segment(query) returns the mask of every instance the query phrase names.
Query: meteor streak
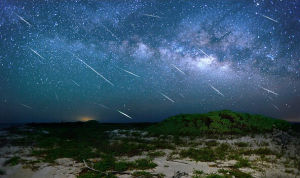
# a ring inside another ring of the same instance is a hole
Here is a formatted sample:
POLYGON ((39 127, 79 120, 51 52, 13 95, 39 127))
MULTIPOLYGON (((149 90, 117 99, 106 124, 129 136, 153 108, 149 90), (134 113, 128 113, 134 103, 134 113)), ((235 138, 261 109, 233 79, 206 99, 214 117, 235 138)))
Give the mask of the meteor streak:
POLYGON ((272 18, 262 14, 260 14, 261 16, 274 22, 279 23, 278 21, 272 18))
POLYGON ((211 85, 209 86, 219 94, 224 97, 224 96, 219 90, 214 87, 214 86, 211 85))
POLYGON ((96 71, 96 70, 86 63, 81 59, 74 54, 75 53, 69 52, 74 55, 76 59, 77 59, 81 62, 86 66, 92 70, 94 72, 108 83, 113 86, 115 85, 107 79, 102 75, 96 71))
POLYGON ((119 113, 131 119, 132 119, 130 116, 118 110, 117 110, 119 113))
POLYGON ((18 15, 18 18, 30 26, 32 25, 22 17, 15 13, 16 15, 17 17, 18 15))
POLYGON ((115 38, 119 41, 121 41, 113 32, 108 29, 105 25, 101 24, 105 29, 107 32, 108 32, 115 38))
POLYGON ((156 18, 162 18, 160 16, 149 14, 143 14, 141 15, 146 16, 156 18))
POLYGON ((59 99, 57 93, 55 91, 55 96, 57 101, 59 102, 59 99))
POLYGON ((21 103, 19 104, 25 107, 25 108, 32 109, 32 107, 21 103))
POLYGON ((185 73, 177 67, 175 65, 171 64, 172 66, 180 72, 185 75, 185 73))
POLYGON ((101 107, 109 110, 110 108, 102 104, 97 103, 93 103, 101 107))
POLYGON ((281 110, 276 106, 277 105, 272 104, 273 107, 279 111, 281 110))
POLYGON ((73 80, 71 80, 73 83, 79 87, 81 86, 76 82, 73 80))
POLYGON ((160 92, 159 93, 168 100, 174 103, 176 102, 170 98, 166 95, 160 92))
POLYGON ((42 56, 36 51, 31 48, 29 48, 31 51, 41 58, 45 60, 47 60, 42 56))
POLYGON ((200 49, 199 49, 203 54, 209 58, 210 58, 210 56, 202 50, 200 49))
POLYGON ((119 67, 116 67, 119 69, 123 71, 132 75, 136 77, 140 77, 140 76, 131 72, 126 70, 119 67))
POLYGON ((279 94, 275 92, 270 90, 263 87, 261 87, 261 88, 269 93, 271 93, 277 96, 279 95, 279 94))

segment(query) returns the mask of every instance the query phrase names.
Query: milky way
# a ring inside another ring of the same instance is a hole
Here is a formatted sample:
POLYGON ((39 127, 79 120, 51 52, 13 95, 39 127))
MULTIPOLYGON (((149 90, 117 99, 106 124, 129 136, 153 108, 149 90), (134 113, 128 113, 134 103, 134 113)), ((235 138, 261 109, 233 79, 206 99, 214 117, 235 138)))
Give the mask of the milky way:
POLYGON ((126 122, 159 121, 169 116, 181 113, 201 113, 216 110, 228 109, 236 111, 263 114, 273 117, 296 121, 300 119, 300 0, 256 0, 252 1, 228 0, 205 0, 153 1, 147 0, 129 1, 29 1, 1 0, 0 7, 0 122, 26 122, 72 121, 88 117, 104 122, 126 122))

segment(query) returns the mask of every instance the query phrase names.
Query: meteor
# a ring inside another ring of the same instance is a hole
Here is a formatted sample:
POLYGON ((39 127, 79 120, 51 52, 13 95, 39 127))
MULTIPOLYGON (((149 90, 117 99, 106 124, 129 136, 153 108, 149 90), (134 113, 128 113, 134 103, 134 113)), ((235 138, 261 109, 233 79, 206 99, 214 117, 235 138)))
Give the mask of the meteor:
POLYGON ((59 99, 57 93, 55 91, 55 96, 57 101, 59 102, 59 99))
POLYGON ((110 108, 102 104, 97 103, 93 103, 101 107, 109 110, 110 108))
POLYGON ((78 84, 78 83, 71 79, 72 82, 79 87, 81 86, 78 84))
POLYGON ((140 76, 129 71, 121 68, 120 67, 116 67, 119 69, 123 71, 132 75, 136 77, 140 77, 140 76))
POLYGON ((180 72, 185 75, 185 73, 177 67, 175 65, 171 64, 172 66, 180 72))
POLYGON ((178 94, 183 98, 184 98, 184 95, 181 93, 178 94))
POLYGON ((18 15, 18 18, 30 26, 32 25, 22 17, 15 13, 16 15, 17 17, 18 15))
POLYGON ((113 86, 115 85, 107 79, 102 75, 96 71, 96 70, 86 63, 81 59, 74 54, 75 53, 70 52, 71 54, 75 56, 76 60, 77 59, 90 69, 103 79, 108 83, 113 86))
POLYGON ((160 16, 149 14, 141 14, 144 16, 156 18, 162 18, 160 16))
POLYGON ((262 14, 260 14, 261 16, 274 22, 279 23, 278 21, 272 18, 262 14))
POLYGON ((25 107, 25 108, 32 109, 32 107, 21 103, 19 104, 25 107))
POLYGON ((209 84, 211 88, 217 92, 219 94, 224 97, 224 95, 217 89, 213 86, 209 84))
POLYGON ((270 90, 263 87, 261 87, 261 88, 269 93, 271 93, 277 96, 279 95, 279 94, 275 92, 270 90))
POLYGON ((45 60, 47 60, 42 56, 36 51, 31 48, 29 48, 31 51, 41 58, 45 60))
POLYGON ((119 113, 131 119, 132 119, 130 116, 118 110, 117 110, 119 113))
POLYGON ((113 32, 108 29, 105 25, 101 24, 105 29, 107 32, 108 32, 115 38, 119 41, 121 41, 113 32))
POLYGON ((199 49, 203 54, 209 58, 210 58, 210 56, 202 50, 200 49, 199 49))
POLYGON ((168 100, 174 103, 176 102, 170 98, 166 95, 160 92, 159 93, 168 100))
POLYGON ((279 111, 281 110, 276 106, 277 105, 272 104, 273 107, 279 111))

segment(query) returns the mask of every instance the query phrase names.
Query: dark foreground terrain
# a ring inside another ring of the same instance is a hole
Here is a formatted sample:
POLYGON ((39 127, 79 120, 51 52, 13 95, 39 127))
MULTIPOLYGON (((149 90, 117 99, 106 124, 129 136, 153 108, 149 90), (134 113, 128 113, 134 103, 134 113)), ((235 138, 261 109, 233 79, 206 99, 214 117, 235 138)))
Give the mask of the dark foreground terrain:
POLYGON ((259 115, 253 115, 228 111, 219 111, 205 114, 184 114, 171 117, 159 123, 123 124, 102 124, 95 121, 66 123, 31 124, 1 130, 0 135, 0 177, 62 177, 78 177, 82 178, 105 177, 192 177, 196 178, 201 177, 283 177, 300 177, 300 143, 298 125, 289 123, 285 121, 269 118, 259 115))

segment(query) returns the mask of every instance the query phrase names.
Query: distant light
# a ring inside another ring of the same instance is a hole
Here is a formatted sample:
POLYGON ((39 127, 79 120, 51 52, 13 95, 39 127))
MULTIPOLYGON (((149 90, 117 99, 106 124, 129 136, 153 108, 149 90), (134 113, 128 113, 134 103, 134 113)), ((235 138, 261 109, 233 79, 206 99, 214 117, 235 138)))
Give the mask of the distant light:
POLYGON ((85 122, 89 121, 94 120, 93 118, 89 117, 81 117, 79 120, 83 122, 85 122))

